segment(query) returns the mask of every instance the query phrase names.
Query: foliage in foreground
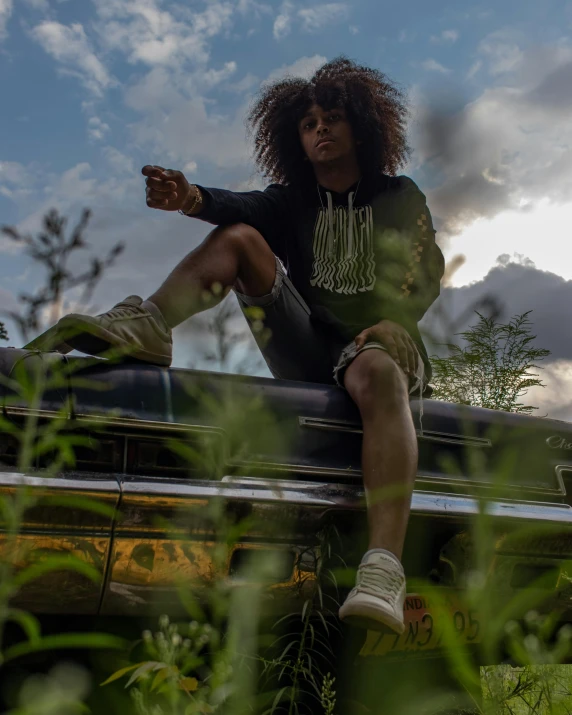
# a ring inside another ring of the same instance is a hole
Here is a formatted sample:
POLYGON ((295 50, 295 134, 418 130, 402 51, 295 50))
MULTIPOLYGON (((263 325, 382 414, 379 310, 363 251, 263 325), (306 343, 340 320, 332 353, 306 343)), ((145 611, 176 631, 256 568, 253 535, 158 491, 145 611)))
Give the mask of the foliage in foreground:
MULTIPOLYGON (((96 581, 100 576, 79 560, 39 556, 28 571, 17 571, 8 559, 1 563, 0 636, 8 619, 20 623, 24 636, 14 645, 0 644, 5 664, 42 649, 54 652, 57 647, 106 648, 106 691, 125 684, 131 697, 126 704, 117 696, 103 712, 126 715, 193 715, 212 712, 222 715, 344 715, 379 714, 356 702, 351 706, 339 696, 355 674, 361 701, 379 686, 387 665, 382 661, 374 679, 360 681, 361 663, 349 674, 337 671, 332 644, 338 637, 335 610, 338 583, 318 556, 315 588, 286 617, 276 620, 268 632, 260 620, 268 584, 265 569, 273 564, 250 563, 240 588, 233 587, 225 572, 229 551, 249 525, 230 523, 224 518, 224 499, 213 500, 214 539, 212 557, 216 575, 199 605, 191 596, 195 591, 193 583, 181 583, 181 599, 189 617, 176 624, 163 615, 156 632, 144 631, 141 638, 128 646, 111 634, 66 634, 44 637, 37 619, 28 612, 11 608, 10 599, 28 582, 53 570, 75 570, 96 581), (122 655, 112 656, 113 647, 122 655)), ((553 618, 522 618, 542 601, 542 590, 531 588, 514 597, 494 598, 500 584, 494 580, 495 541, 497 537, 483 498, 478 516, 469 528, 475 546, 470 561, 471 578, 464 595, 467 609, 478 609, 482 617, 482 642, 477 648, 477 659, 497 663, 506 651, 519 666, 522 678, 535 675, 537 666, 558 665, 570 656, 570 632, 553 618)), ((489 701, 480 702, 482 680, 476 666, 475 649, 459 643, 449 612, 433 585, 422 579, 410 586, 433 597, 435 611, 444 613, 443 656, 454 684, 437 692, 429 678, 420 677, 414 664, 407 668, 401 680, 387 681, 388 689, 408 685, 414 668, 416 688, 406 687, 397 711, 402 715, 432 715, 447 712, 454 700, 453 690, 465 692, 471 713, 490 712, 489 701)), ((74 449, 83 444, 78 435, 70 434, 67 403, 49 425, 41 424, 34 412, 45 390, 60 386, 75 375, 59 372, 15 373, 11 385, 33 410, 19 429, 3 416, 0 430, 13 435, 19 444, 18 467, 22 472, 32 469, 39 454, 53 455, 45 474, 55 476, 61 468, 74 466, 74 449)), ((90 683, 88 671, 56 664, 47 675, 30 675, 21 689, 11 715, 64 715, 89 711, 85 704, 98 684, 90 683)), ((517 364, 528 348, 527 320, 515 323, 505 335, 491 322, 474 344, 482 351, 483 365, 497 366, 498 354, 492 355, 491 347, 514 333, 517 343, 505 353, 517 364)), ((34 495, 25 486, 2 498, 1 505, 8 534, 6 554, 21 550, 20 536, 25 511, 36 504, 34 495)), ((35 324, 45 300, 53 300, 55 293, 47 291, 26 303, 36 314, 20 324, 21 328, 35 324)), ((514 408, 528 409, 516 402, 524 385, 522 379, 505 382, 514 408)), ((484 375, 472 365, 472 370, 458 373, 458 380, 474 379, 475 389, 489 394, 480 381, 484 375)), ((317 553, 321 556, 334 548, 332 534, 324 533, 317 553)), ((247 437, 248 423, 242 414, 242 425, 234 424, 236 442, 247 437)), ((193 458, 186 444, 172 445, 173 450, 193 458)), ((224 344, 216 344, 221 363, 228 357, 224 344)), ((476 460, 471 467, 477 480, 483 465, 476 460)), ((353 569, 345 569, 345 585, 353 582, 353 569)), ((490 394, 502 405, 503 393, 500 388, 490 394)), ((226 405, 214 405, 222 416, 226 405)), ((77 508, 91 508, 87 500, 77 508)), ((49 265, 56 268, 60 263, 51 259, 49 265)), ((169 524, 162 525, 165 534, 169 534, 169 524)), ((69 242, 62 242, 64 254, 69 242)))
POLYGON ((481 669, 481 677, 483 689, 483 708, 492 715, 569 715, 572 711, 572 665, 556 665, 512 666, 507 664, 498 666, 488 666, 481 669))
POLYGON ((434 393, 431 397, 445 401, 531 415, 537 407, 522 404, 519 400, 532 386, 544 386, 537 374, 530 371, 541 368, 535 363, 551 354, 549 350, 532 346, 536 336, 531 334, 531 323, 528 318, 530 311, 514 317, 507 323, 497 322, 494 317, 487 317, 477 312, 478 322, 459 335, 466 345, 462 347, 456 344, 448 344, 450 355, 444 358, 432 355, 434 393))
MULTIPOLYGON (((24 293, 19 296, 19 301, 24 307, 24 312, 9 311, 8 315, 17 325, 22 337, 26 342, 31 332, 39 332, 44 321, 44 311, 49 310, 48 320, 53 324, 59 319, 64 293, 78 289, 82 289, 78 301, 81 306, 89 300, 105 271, 111 267, 124 249, 124 245, 120 243, 115 244, 104 258, 90 256, 88 269, 77 272, 72 264, 77 252, 85 250, 88 246, 84 236, 91 214, 89 208, 83 211, 81 218, 68 237, 66 235, 67 218, 60 215, 56 209, 52 209, 44 216, 42 230, 35 236, 22 234, 15 227, 3 226, 0 232, 21 247, 23 253, 29 257, 35 265, 42 267, 46 273, 44 284, 35 293, 24 293)), ((0 322, 0 338, 7 339, 6 327, 0 322)))

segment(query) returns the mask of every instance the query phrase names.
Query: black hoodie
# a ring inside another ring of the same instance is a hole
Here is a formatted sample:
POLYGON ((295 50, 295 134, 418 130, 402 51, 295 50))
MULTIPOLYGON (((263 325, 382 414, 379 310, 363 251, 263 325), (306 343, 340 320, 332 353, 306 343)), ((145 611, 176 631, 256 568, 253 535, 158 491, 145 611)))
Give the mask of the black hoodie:
POLYGON ((199 186, 205 204, 196 217, 216 225, 246 223, 257 229, 286 266, 291 280, 311 309, 311 317, 316 326, 340 340, 350 342, 363 330, 389 318, 405 327, 417 345, 424 362, 427 379, 431 374, 431 368, 417 325, 429 307, 439 295, 444 266, 443 256, 435 241, 435 233, 424 195, 409 177, 380 175, 377 179, 362 179, 340 195, 318 185, 308 188, 272 184, 263 191, 236 192, 199 186))

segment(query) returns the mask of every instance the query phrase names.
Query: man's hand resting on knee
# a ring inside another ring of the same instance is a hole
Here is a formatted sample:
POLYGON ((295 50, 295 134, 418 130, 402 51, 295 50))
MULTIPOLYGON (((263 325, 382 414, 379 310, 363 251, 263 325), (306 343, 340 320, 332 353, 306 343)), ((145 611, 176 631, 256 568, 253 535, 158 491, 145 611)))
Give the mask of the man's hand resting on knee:
POLYGON ((385 319, 375 325, 361 332, 355 339, 356 345, 360 348, 368 342, 379 342, 385 347, 391 356, 402 368, 407 375, 415 375, 417 367, 418 352, 414 342, 405 328, 396 322, 385 319))
POLYGON ((141 171, 146 178, 146 202, 149 207, 166 211, 188 210, 192 205, 199 189, 189 183, 182 172, 175 170, 168 170, 156 165, 145 165, 141 171))

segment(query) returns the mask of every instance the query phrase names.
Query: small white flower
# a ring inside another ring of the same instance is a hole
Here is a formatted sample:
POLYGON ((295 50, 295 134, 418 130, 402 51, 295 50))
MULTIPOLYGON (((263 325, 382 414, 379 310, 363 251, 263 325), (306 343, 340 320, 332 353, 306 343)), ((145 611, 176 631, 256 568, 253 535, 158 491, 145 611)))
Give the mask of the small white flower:
POLYGON ((516 636, 519 633, 520 629, 519 625, 516 621, 512 620, 505 624, 504 629, 507 634, 516 636))
POLYGON ((531 625, 537 623, 539 619, 539 614, 536 610, 532 610, 528 612, 527 612, 525 616, 525 620, 528 625, 531 625))
POLYGON ((523 642, 528 651, 538 651, 540 648, 540 642, 537 636, 533 634, 529 634, 524 638, 523 642))

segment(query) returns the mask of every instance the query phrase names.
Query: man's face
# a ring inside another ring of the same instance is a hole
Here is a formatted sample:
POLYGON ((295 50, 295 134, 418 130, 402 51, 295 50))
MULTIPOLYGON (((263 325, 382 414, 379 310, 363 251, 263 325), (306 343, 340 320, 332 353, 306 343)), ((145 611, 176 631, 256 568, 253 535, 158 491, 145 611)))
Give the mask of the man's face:
POLYGON ((346 158, 355 158, 356 145, 350 123, 343 108, 338 108, 326 110, 314 103, 309 109, 298 125, 299 134, 305 154, 313 165, 319 165, 346 158))

